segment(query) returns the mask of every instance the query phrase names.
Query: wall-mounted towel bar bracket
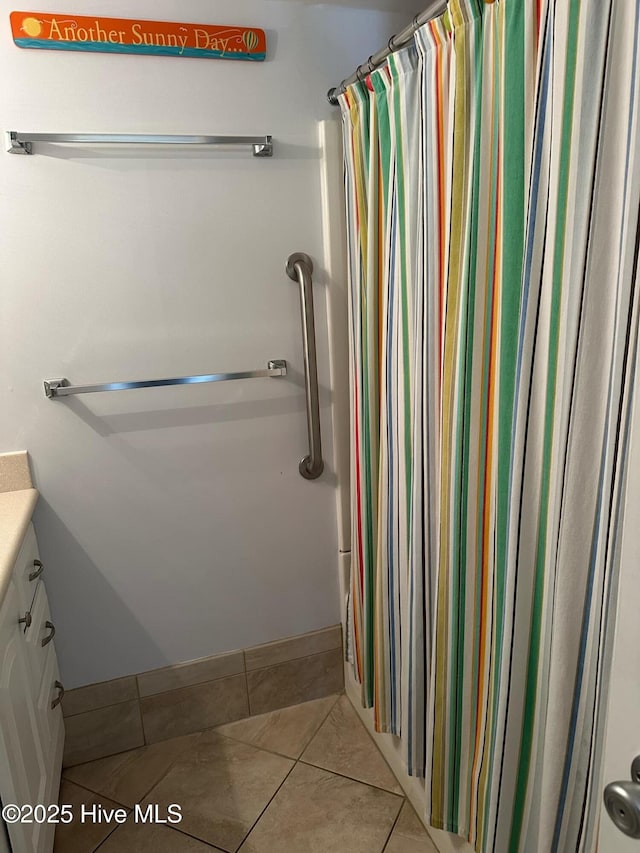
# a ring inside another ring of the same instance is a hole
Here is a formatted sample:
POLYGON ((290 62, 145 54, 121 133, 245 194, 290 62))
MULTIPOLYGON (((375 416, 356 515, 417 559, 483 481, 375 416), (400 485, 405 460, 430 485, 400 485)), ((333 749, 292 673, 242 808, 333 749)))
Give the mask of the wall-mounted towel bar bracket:
POLYGON ((189 384, 197 384, 244 379, 287 376, 287 364, 285 360, 278 359, 269 361, 265 370, 243 371, 239 372, 196 375, 162 379, 134 381, 127 381, 96 384, 72 385, 67 378, 44 380, 44 389, 46 397, 51 399, 78 394, 160 387, 189 384))
POLYGON ((250 146, 255 157, 271 157, 273 153, 273 136, 229 136, 183 135, 123 134, 79 133, 75 134, 61 133, 27 133, 8 130, 6 134, 6 149, 8 153, 29 155, 33 154, 33 143, 41 142, 71 144, 162 145, 221 146, 250 146))

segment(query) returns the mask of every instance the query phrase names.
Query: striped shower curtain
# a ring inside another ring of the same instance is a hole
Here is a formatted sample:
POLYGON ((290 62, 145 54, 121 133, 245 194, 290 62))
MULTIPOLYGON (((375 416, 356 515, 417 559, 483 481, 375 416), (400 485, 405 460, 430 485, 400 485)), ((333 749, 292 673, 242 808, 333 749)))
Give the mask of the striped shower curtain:
POLYGON ((351 405, 352 568, 348 609, 349 654, 364 706, 374 708, 376 730, 400 737, 409 774, 424 778, 426 816, 432 826, 462 835, 485 853, 593 851, 597 842, 601 758, 625 486, 630 408, 634 386, 638 306, 635 284, 640 176, 639 94, 640 0, 451 0, 445 13, 420 28, 413 43, 342 94, 348 238, 351 405))

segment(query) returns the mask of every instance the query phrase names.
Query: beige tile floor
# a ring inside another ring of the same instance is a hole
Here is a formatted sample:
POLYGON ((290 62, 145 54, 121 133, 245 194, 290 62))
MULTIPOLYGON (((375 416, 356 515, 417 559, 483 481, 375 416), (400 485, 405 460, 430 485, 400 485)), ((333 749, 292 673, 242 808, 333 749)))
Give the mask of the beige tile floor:
POLYGON ((65 770, 59 803, 73 805, 74 823, 58 826, 54 853, 205 853, 214 849, 226 853, 407 853, 438 853, 345 695, 316 700, 224 725, 198 734, 175 738, 65 770), (164 818, 169 804, 180 804, 183 818, 179 824, 148 824, 135 820, 136 806, 144 812, 152 804, 164 818), (80 821, 81 806, 102 808, 103 822, 80 821), (109 819, 112 810, 120 808, 124 823, 109 819))

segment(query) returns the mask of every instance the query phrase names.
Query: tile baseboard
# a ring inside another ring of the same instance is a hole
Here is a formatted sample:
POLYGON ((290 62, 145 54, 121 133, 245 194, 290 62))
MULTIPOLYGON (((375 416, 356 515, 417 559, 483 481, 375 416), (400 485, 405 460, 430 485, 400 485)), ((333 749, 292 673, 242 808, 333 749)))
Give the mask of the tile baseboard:
POLYGON ((342 630, 340 624, 332 627, 281 640, 252 647, 244 650, 245 666, 247 672, 273 666, 309 656, 342 648, 342 630))
POLYGON ((188 662, 146 672, 137 676, 139 695, 141 699, 155 695, 193 686, 245 673, 243 652, 239 651, 188 662))
POLYGON ((68 767, 116 754, 135 747, 191 733, 284 707, 342 692, 344 688, 344 679, 341 626, 337 625, 258 646, 179 664, 67 691, 63 701, 66 729, 64 766, 68 767))
POLYGON ((65 718, 101 709, 128 701, 138 700, 139 696, 135 676, 129 676, 105 682, 96 684, 65 692, 63 700, 63 713, 65 718))
POLYGON ((247 672, 247 684, 251 715, 258 715, 284 707, 298 704, 342 692, 344 684, 344 672, 340 673, 340 668, 343 664, 342 652, 340 648, 285 662, 272 666, 247 672))
POLYGON ((94 760, 108 755, 130 750, 145 744, 138 700, 134 700, 103 708, 94 710, 67 717, 65 721, 65 744, 63 762, 66 767, 94 760))

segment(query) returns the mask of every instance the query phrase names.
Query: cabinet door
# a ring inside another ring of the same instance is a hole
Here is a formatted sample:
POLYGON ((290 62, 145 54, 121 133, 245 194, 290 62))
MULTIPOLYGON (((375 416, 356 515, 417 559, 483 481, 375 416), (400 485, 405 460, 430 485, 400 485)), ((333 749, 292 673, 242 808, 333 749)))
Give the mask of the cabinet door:
MULTIPOLYGON (((43 729, 37 704, 22 628, 18 623, 20 613, 17 593, 13 581, 9 586, 0 614, 0 794, 3 804, 34 805, 47 802, 48 749, 43 741, 43 729)), ((47 827, 42 824, 15 823, 7 827, 13 850, 45 853, 47 827)))
POLYGON ((48 777, 60 776, 61 765, 57 763, 57 757, 61 759, 64 736, 64 729, 62 709, 60 701, 60 692, 56 686, 59 682, 59 674, 57 660, 54 649, 50 647, 46 652, 44 672, 40 691, 37 701, 38 718, 42 741, 46 744, 45 755, 48 777))
MULTIPOLYGON (((44 750, 44 759, 46 780, 42 803, 48 804, 57 803, 61 773, 64 741, 64 724, 61 704, 54 701, 60 697, 56 684, 59 680, 58 664, 53 645, 47 647, 39 649, 45 659, 41 688, 37 704, 38 723, 44 750)), ((42 836, 39 840, 39 851, 50 851, 53 846, 55 827, 54 823, 42 826, 42 836)))
MULTIPOLYGON (((60 775, 64 736, 64 729, 62 707, 60 701, 60 690, 56 686, 59 682, 59 672, 53 637, 54 630, 52 626, 48 601, 44 584, 40 582, 32 608, 32 623, 24 635, 24 643, 31 671, 33 695, 37 700, 38 725, 41 731, 41 740, 45 749, 45 760, 48 778, 58 780, 60 775)), ((50 798, 46 801, 56 802, 50 798)))

